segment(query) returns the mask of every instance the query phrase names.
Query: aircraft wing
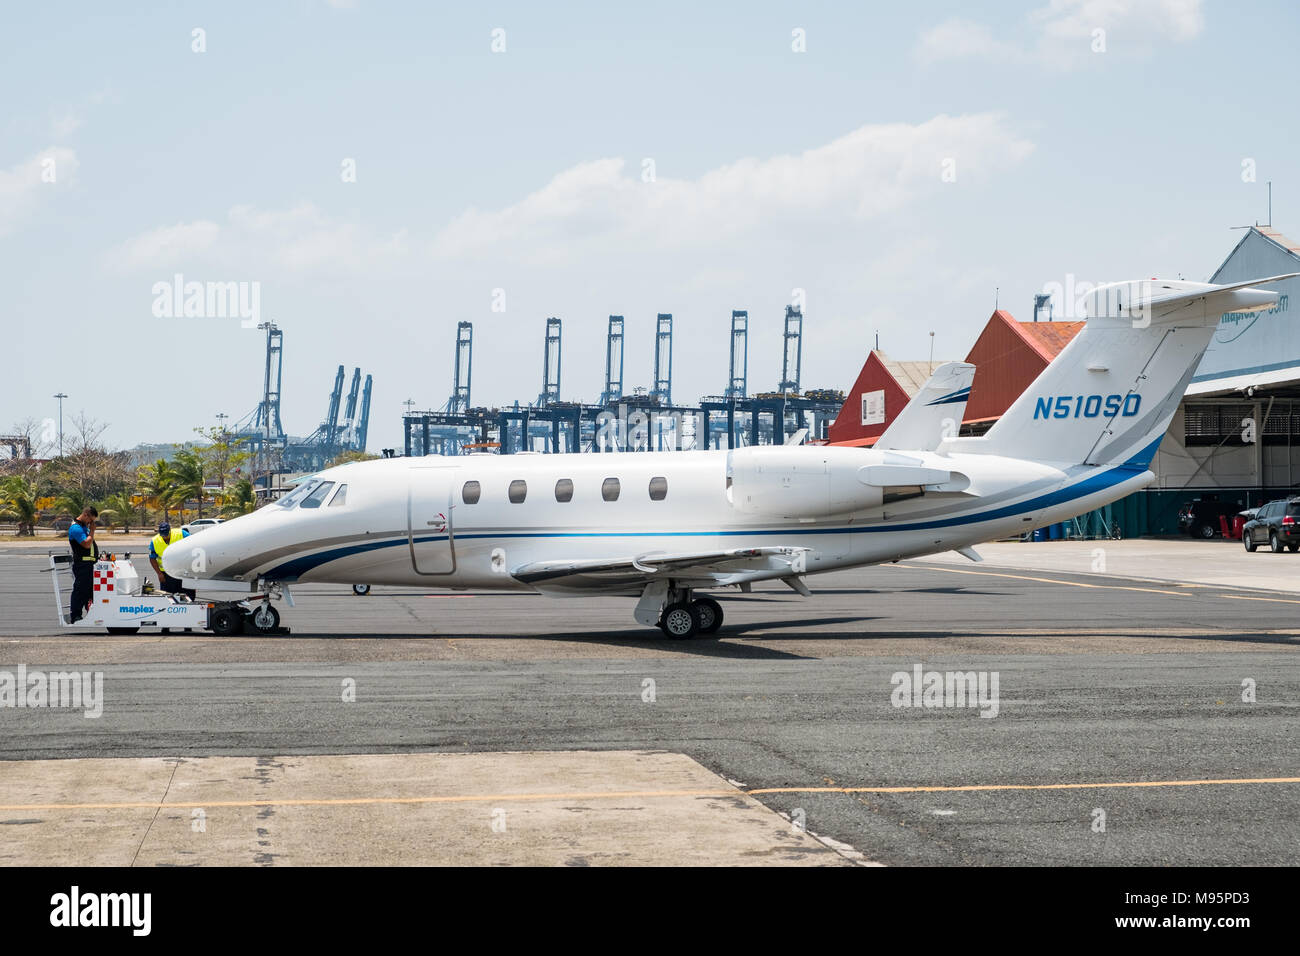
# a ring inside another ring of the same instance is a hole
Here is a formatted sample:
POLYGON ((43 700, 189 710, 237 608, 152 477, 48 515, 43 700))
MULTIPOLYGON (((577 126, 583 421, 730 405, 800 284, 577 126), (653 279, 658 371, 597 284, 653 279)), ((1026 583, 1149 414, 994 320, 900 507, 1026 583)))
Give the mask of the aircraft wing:
POLYGON ((618 590, 639 589, 647 584, 672 578, 685 586, 700 586, 733 584, 775 571, 786 571, 788 576, 805 573, 807 547, 765 547, 676 553, 650 552, 618 559, 564 560, 535 562, 514 569, 511 573, 515 579, 541 590, 618 590))

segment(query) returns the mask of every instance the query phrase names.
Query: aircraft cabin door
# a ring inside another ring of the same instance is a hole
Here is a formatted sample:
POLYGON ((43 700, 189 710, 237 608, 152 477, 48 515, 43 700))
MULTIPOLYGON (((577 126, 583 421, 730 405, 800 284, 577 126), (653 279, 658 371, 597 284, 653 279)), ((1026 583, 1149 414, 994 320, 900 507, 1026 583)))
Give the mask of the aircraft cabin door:
POLYGON ((415 573, 429 575, 447 575, 455 572, 455 559, 452 520, 452 482, 456 467, 444 464, 422 465, 417 458, 409 468, 408 503, 408 539, 415 573))

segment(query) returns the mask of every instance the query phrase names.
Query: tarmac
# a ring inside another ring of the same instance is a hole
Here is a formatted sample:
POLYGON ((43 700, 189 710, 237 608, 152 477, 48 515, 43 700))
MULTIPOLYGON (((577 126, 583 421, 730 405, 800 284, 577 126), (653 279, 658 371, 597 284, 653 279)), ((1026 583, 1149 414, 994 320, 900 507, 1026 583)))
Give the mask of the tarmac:
POLYGON ((596 865, 649 863, 1294 865, 1300 862, 1300 555, 1246 554, 1238 543, 1183 540, 984 544, 981 565, 952 554, 810 578, 811 600, 777 586, 721 595, 727 620, 716 637, 677 643, 631 622, 631 600, 387 589, 359 598, 342 586, 302 586, 282 616, 293 632, 281 638, 142 633, 129 637, 59 632, 41 546, 0 546, 0 671, 77 670, 103 675, 102 716, 89 718, 76 708, 0 708, 0 858, 6 863, 109 862, 274 865, 342 862, 596 865), (998 679, 985 701, 930 700, 900 689, 918 671, 998 679))

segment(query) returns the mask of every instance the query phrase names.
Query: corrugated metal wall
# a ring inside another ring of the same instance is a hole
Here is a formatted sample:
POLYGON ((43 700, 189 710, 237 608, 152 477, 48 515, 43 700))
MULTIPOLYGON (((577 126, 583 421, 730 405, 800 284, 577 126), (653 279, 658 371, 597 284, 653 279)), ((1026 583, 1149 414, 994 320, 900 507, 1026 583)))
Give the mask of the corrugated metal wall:
POLYGON ((1000 417, 1047 365, 1047 360, 1014 329, 1015 320, 1006 312, 1000 310, 994 313, 965 360, 977 367, 964 420, 971 422, 1000 417))

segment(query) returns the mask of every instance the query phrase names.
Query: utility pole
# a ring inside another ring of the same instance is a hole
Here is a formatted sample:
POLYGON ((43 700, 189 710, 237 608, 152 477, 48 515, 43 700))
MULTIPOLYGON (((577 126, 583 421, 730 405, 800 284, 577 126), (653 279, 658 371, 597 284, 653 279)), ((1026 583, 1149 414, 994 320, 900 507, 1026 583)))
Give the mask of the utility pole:
POLYGON ((220 423, 221 435, 221 442, 225 447, 222 454, 219 479, 221 494, 224 500, 224 485, 229 458, 230 450, 228 446, 228 441, 227 434, 224 422, 229 417, 224 413, 217 413, 215 416, 220 423))
POLYGON ((59 424, 58 435, 59 457, 63 457, 63 399, 70 397, 66 394, 61 392, 53 396, 59 401, 59 424))
POLYGON ((929 334, 930 340, 930 355, 929 368, 930 374, 933 374, 933 366, 934 346, 935 332, 931 331, 929 334))

